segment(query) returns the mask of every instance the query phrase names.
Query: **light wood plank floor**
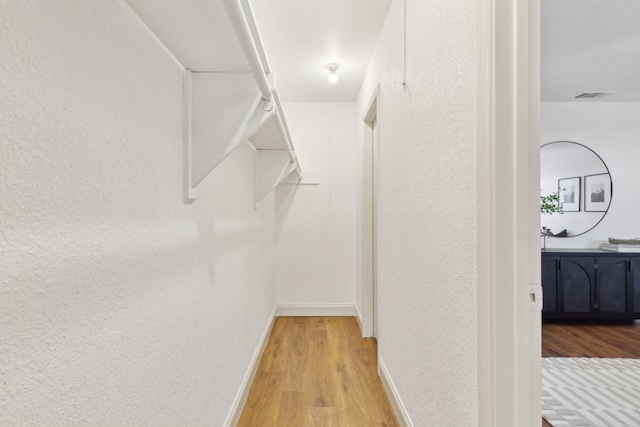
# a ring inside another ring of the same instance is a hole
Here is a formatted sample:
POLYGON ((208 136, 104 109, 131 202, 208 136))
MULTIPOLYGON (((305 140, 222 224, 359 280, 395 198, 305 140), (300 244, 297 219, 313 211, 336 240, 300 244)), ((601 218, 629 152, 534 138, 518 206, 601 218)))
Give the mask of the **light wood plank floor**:
MULTIPOLYGON (((545 322, 542 326, 542 357, 586 357, 609 358, 640 358, 640 321, 636 320, 635 322, 575 322, 564 321, 545 322)), ((544 419, 542 423, 542 427, 552 427, 544 419)))
POLYGON ((281 317, 276 320, 239 422, 238 427, 312 427, 399 426, 398 422, 377 373, 377 345, 375 339, 363 339, 356 319, 352 317, 281 317))

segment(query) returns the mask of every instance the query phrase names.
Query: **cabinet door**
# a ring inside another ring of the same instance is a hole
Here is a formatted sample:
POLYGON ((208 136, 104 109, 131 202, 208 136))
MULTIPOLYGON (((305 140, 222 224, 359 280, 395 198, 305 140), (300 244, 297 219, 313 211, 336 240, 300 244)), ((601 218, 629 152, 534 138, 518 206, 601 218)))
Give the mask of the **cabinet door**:
POLYGON ((596 260, 597 267, 596 312, 599 314, 623 314, 631 312, 632 305, 629 300, 628 273, 628 257, 598 257, 596 260))
POLYGON ((595 261, 594 257, 562 257, 560 264, 562 307, 562 311, 567 314, 592 314, 594 311, 593 296, 594 298, 594 265, 595 261))
POLYGON ((542 264, 541 275, 541 282, 543 290, 543 313, 556 313, 558 310, 558 265, 560 257, 543 256, 541 260, 542 264))
POLYGON ((633 257, 630 261, 630 274, 632 294, 633 311, 636 318, 640 318, 640 257, 633 257))

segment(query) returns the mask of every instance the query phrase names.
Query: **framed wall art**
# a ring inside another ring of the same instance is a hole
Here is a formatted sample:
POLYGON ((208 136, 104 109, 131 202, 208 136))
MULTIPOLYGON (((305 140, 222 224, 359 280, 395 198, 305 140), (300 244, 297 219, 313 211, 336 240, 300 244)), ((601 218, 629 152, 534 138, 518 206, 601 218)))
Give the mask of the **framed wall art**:
POLYGON ((558 188, 559 202, 563 212, 580 212, 580 203, 581 177, 571 177, 569 178, 563 178, 558 180, 558 188))
POLYGON ((584 181, 585 189, 584 194, 585 202, 584 201, 585 211, 592 212, 606 212, 609 206, 611 198, 611 181, 610 176, 607 172, 602 174, 590 175, 584 177, 584 181))

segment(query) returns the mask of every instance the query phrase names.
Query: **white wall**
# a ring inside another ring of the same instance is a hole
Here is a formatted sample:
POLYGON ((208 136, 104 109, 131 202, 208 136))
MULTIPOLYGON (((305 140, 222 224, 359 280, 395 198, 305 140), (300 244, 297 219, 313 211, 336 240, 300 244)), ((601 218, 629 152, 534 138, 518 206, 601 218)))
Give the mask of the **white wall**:
POLYGON ((281 185, 277 189, 277 303, 282 305, 347 304, 351 306, 355 305, 355 198, 355 163, 357 140, 355 103, 285 103, 283 107, 303 172, 312 171, 319 173, 319 185, 281 185))
POLYGON ((0 7, 0 302, 0 425, 222 426, 275 305, 275 198, 272 194, 254 211, 253 150, 244 144, 199 186, 199 199, 192 205, 182 204, 182 70, 122 1, 96 2, 73 1, 44 2, 4 1, 0 7))
POLYGON ((476 121, 477 5, 474 1, 430 2, 407 0, 407 71, 408 93, 403 88, 403 2, 392 3, 358 100, 358 118, 362 116, 376 84, 380 83, 378 118, 379 133, 379 256, 378 260, 379 288, 379 354, 415 426, 464 426, 477 425, 477 380, 476 211, 476 121))
POLYGON ((600 223, 592 230, 580 236, 569 238, 547 238, 547 247, 556 248, 597 248, 610 237, 627 238, 640 237, 640 226, 637 220, 637 213, 640 209, 640 194, 637 190, 638 177, 637 160, 640 156, 640 103, 578 102, 541 103, 541 144, 561 140, 578 142, 590 148, 600 156, 610 170, 613 187, 613 193, 609 210, 600 223))

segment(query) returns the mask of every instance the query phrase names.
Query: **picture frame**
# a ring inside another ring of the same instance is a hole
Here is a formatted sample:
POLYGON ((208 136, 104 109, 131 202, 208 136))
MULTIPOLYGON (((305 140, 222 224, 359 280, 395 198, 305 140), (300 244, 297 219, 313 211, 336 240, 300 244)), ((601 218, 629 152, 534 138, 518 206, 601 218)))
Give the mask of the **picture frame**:
POLYGON ((581 188, 581 177, 570 177, 566 178, 558 179, 558 189, 559 203, 562 208, 562 212, 580 212, 581 188))
POLYGON ((586 212, 607 212, 611 198, 611 179, 609 173, 600 173, 602 174, 588 175, 584 177, 585 188, 584 195, 584 204, 586 212))

